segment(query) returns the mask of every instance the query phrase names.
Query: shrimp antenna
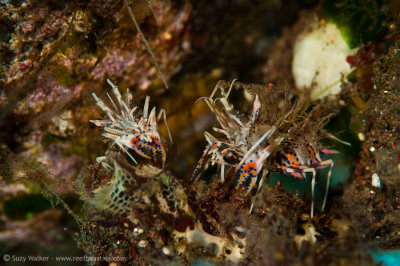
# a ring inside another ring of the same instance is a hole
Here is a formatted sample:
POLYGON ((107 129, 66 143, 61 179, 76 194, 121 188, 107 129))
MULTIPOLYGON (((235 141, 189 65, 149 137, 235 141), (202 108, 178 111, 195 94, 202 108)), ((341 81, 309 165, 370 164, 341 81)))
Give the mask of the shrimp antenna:
MULTIPOLYGON (((151 49, 149 44, 141 30, 139 25, 127 0, 124 0, 124 2, 132 19, 139 34, 147 50, 151 56, 153 60, 153 64, 154 64, 163 82, 167 90, 168 88, 168 86, 166 81, 162 73, 159 65, 156 59, 154 54, 151 49)), ((158 22, 157 18, 155 15, 157 22, 158 22)), ((153 13, 155 16, 154 10, 153 13)), ((151 10, 153 10, 152 7, 151 10)))

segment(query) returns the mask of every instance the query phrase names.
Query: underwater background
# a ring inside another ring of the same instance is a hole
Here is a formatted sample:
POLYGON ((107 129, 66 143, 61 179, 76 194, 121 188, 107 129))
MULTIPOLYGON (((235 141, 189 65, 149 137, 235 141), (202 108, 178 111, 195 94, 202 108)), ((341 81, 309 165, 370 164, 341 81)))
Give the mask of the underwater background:
POLYGON ((5 266, 27 262, 31 264, 96 265, 314 265, 400 265, 400 3, 396 1, 343 0, 193 1, 118 1, 0 0, 0 260, 5 266), (251 169, 245 173, 254 178, 254 189, 247 191, 252 181, 250 177, 237 186, 244 174, 239 171, 250 163, 246 156, 259 158, 256 148, 269 153, 254 176, 251 169), (226 152, 210 149, 214 143, 226 148, 226 152), (118 98, 110 82, 116 86, 123 98, 118 98), (145 146, 134 146, 133 135, 145 146), (330 176, 326 205, 324 199, 328 180, 330 176), (212 128, 231 129, 227 134, 212 128), (317 179, 312 193, 313 171, 317 179), (130 128, 140 125, 140 134, 130 128), (125 133, 129 134, 129 142, 122 139, 125 133), (255 108, 257 96, 262 107, 255 108), (291 152, 298 157, 289 162, 291 152))

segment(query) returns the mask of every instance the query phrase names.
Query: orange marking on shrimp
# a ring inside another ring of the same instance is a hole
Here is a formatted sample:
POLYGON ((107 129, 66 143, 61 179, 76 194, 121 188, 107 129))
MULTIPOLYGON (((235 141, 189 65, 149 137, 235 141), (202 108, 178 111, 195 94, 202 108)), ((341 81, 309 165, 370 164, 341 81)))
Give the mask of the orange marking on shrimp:
POLYGON ((134 136, 131 140, 131 144, 135 146, 136 146, 136 145, 139 141, 139 139, 135 137, 134 136))
POLYGON ((323 154, 321 155, 337 154, 339 153, 338 151, 330 149, 325 148, 321 148, 319 151, 323 154))
POLYGON ((243 171, 251 171, 251 170, 256 168, 257 166, 255 162, 248 162, 250 163, 246 163, 243 167, 243 171))
POLYGON ((289 176, 295 177, 293 178, 297 178, 303 180, 305 179, 305 178, 304 174, 300 172, 295 172, 291 173, 287 173, 291 175, 289 176))
POLYGON ((291 166, 296 166, 300 165, 300 163, 297 159, 295 155, 290 154, 286 154, 287 159, 288 159, 291 166))
POLYGON ((309 145, 307 145, 307 150, 309 154, 310 164, 318 164, 319 162, 316 157, 316 155, 314 149, 309 145))

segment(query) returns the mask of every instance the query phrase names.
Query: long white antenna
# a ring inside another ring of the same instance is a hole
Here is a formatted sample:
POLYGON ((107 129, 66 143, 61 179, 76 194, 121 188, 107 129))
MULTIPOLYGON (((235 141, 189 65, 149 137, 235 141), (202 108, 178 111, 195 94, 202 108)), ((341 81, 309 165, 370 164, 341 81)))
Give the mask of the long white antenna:
POLYGON ((149 44, 141 30, 135 18, 131 8, 130 7, 127 0, 124 0, 124 2, 132 19, 139 34, 146 47, 147 50, 151 56, 153 60, 153 62, 167 90, 168 88, 168 86, 164 77, 162 73, 159 65, 156 59, 154 54, 151 49, 149 44))

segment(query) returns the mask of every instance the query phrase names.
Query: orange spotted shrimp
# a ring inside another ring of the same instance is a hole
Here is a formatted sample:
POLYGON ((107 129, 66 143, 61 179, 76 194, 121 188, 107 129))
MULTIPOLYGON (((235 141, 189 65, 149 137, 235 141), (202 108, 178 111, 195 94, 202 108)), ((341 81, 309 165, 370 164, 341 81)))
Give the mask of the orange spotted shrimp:
MULTIPOLYGON (((104 131, 103 136, 114 141, 132 160, 133 162, 137 163, 129 150, 133 150, 138 155, 146 159, 151 159, 156 162, 160 157, 164 167, 166 159, 166 153, 160 137, 157 122, 163 117, 165 125, 167 129, 170 142, 172 143, 172 138, 166 120, 165 110, 161 109, 157 118, 155 106, 148 114, 150 97, 146 96, 144 107, 141 113, 136 112, 138 106, 133 106, 133 97, 127 88, 126 101, 123 101, 117 86, 107 79, 107 81, 112 88, 115 97, 119 106, 116 105, 110 95, 106 93, 113 107, 112 109, 93 93, 92 94, 98 106, 105 112, 109 119, 105 120, 90 120, 97 126, 104 127, 104 131)), ((102 159, 104 157, 99 157, 98 161, 102 159)))
POLYGON ((205 159, 209 156, 211 156, 210 160, 205 164, 215 165, 216 164, 220 165, 221 182, 225 181, 225 166, 232 167, 238 167, 239 160, 243 159, 239 166, 242 165, 241 170, 244 173, 239 177, 246 180, 250 177, 252 182, 247 191, 249 192, 255 184, 255 176, 260 172, 263 160, 266 159, 271 151, 271 148, 260 151, 255 150, 275 131, 274 127, 266 128, 265 134, 257 141, 252 140, 255 132, 254 124, 258 116, 261 105, 257 95, 253 105, 253 111, 250 119, 245 120, 234 113, 232 105, 228 103, 228 98, 235 81, 234 79, 227 93, 225 93, 224 89, 217 84, 213 92, 210 97, 199 98, 205 100, 211 111, 215 113, 218 121, 222 128, 213 128, 216 132, 224 134, 226 139, 218 139, 206 131, 205 136, 208 144, 202 156, 196 166, 193 176, 194 181, 198 178, 200 170, 205 163, 205 159), (223 97, 212 99, 219 88, 223 97), (255 169, 250 162, 253 158, 259 161, 255 169), (243 164, 244 159, 251 157, 249 163, 243 164))
MULTIPOLYGON (((330 178, 334 163, 331 159, 322 160, 322 156, 338 152, 322 147, 319 143, 318 138, 304 138, 304 123, 310 123, 303 114, 299 115, 305 108, 294 107, 286 113, 282 114, 282 118, 272 124, 258 121, 259 113, 261 109, 261 102, 258 94, 255 95, 252 112, 250 116, 241 115, 234 110, 228 99, 229 95, 236 80, 231 83, 227 93, 219 82, 216 86, 210 97, 199 98, 204 100, 215 115, 221 128, 212 128, 224 137, 217 138, 205 131, 205 136, 208 144, 193 173, 193 181, 199 177, 202 168, 206 168, 210 165, 219 165, 221 182, 225 182, 225 167, 233 167, 238 175, 236 189, 246 186, 245 195, 249 195, 258 185, 255 199, 260 191, 263 183, 260 176, 265 177, 268 173, 277 172, 296 178, 305 180, 305 173, 312 173, 311 189, 312 195, 311 218, 314 214, 314 193, 316 178, 316 171, 328 167, 327 184, 322 209, 325 207, 330 178), (221 93, 221 98, 213 98, 219 89, 221 93)), ((319 134, 341 142, 349 144, 318 128, 319 134)), ((251 213, 255 204, 254 200, 250 209, 251 213)))

